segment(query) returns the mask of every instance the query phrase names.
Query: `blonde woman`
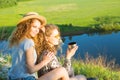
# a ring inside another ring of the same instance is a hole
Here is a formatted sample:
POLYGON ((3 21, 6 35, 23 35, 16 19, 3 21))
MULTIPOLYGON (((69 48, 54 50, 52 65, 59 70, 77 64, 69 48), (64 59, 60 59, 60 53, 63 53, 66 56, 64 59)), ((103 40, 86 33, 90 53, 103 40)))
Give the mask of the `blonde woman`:
MULTIPOLYGON (((53 52, 54 54, 52 57, 52 61, 51 61, 46 65, 38 71, 38 75, 39 77, 49 72, 50 71, 51 71, 62 66, 58 61, 57 56, 56 58, 57 51, 60 46, 61 40, 60 36, 60 32, 59 28, 55 25, 51 24, 49 24, 45 26, 45 34, 44 38, 45 37, 42 43, 40 42, 39 44, 44 46, 38 48, 38 50, 37 50, 39 54, 38 57, 39 55, 38 60, 38 62, 41 62, 43 60, 43 56, 48 54, 45 53, 47 52, 53 52)), ((71 59, 72 57, 75 53, 78 48, 77 44, 76 46, 73 46, 75 47, 71 49, 67 49, 65 60, 64 65, 63 65, 67 71, 68 73, 66 74, 69 74, 70 80, 86 80, 86 77, 82 75, 74 75, 74 72, 71 65, 71 59)))
POLYGON ((35 74, 35 72, 36 72, 52 60, 53 52, 48 52, 47 55, 44 56, 42 61, 40 63, 36 64, 37 55, 36 50, 35 48, 37 47, 39 40, 38 42, 37 36, 40 31, 40 29, 43 29, 46 24, 46 20, 45 17, 42 16, 35 12, 30 12, 26 14, 25 14, 23 18, 19 21, 16 28, 11 35, 9 39, 9 45, 11 49, 12 63, 12 65, 8 73, 9 79, 10 80, 37 80, 35 79, 42 80, 56 80, 60 78, 63 80, 69 80, 69 79, 68 75, 66 75, 67 72, 66 71, 63 67, 57 68, 54 70, 38 78, 37 77, 35 74), (53 73, 58 73, 58 72, 62 73, 66 73, 61 75, 55 74, 53 73), (51 75, 52 74, 54 75, 51 75))

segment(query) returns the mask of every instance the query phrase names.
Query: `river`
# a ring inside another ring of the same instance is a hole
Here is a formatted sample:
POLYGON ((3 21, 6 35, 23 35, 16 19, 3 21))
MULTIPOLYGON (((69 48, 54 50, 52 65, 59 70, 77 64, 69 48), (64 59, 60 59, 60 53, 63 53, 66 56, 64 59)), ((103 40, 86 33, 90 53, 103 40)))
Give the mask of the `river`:
MULTIPOLYGON (((108 61, 109 60, 115 59, 117 64, 120 64, 120 32, 111 32, 113 33, 105 34, 100 34, 96 33, 92 34, 86 34, 78 35, 70 36, 62 37, 63 39, 64 45, 63 43, 62 49, 63 47, 63 51, 62 53, 64 54, 66 50, 67 46, 68 43, 73 41, 77 42, 77 44, 79 47, 74 57, 77 58, 75 59, 82 57, 80 58, 84 58, 84 57, 86 54, 87 52, 90 56, 94 57, 98 57, 100 55, 107 57, 108 61)), ((3 53, 9 53, 9 51, 7 47, 8 45, 7 41, 0 41, 0 51, 3 53)))
POLYGON ((62 46, 63 48, 63 53, 65 53, 67 46, 68 43, 73 41, 76 42, 78 43, 76 44, 80 47, 79 48, 76 53, 74 57, 77 58, 85 58, 83 57, 87 54, 86 53, 91 56, 94 57, 98 57, 99 55, 103 56, 107 58, 107 60, 111 60, 115 59, 116 63, 116 64, 120 64, 120 32, 111 32, 113 33, 102 34, 104 33, 100 34, 99 33, 89 34, 85 34, 81 35, 69 36, 63 37, 64 45, 62 46))

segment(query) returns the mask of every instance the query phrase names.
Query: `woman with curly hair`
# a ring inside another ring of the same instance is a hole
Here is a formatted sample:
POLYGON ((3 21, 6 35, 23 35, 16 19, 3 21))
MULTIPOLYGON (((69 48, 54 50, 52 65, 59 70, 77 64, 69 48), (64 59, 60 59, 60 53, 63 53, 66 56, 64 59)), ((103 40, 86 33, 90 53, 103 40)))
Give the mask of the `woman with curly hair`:
MULTIPOLYGON (((62 67, 58 68, 38 78, 37 77, 35 73, 36 72, 52 60, 53 52, 46 53, 48 54, 44 56, 43 59, 40 63, 36 64, 37 56, 36 48, 38 44, 38 32, 40 35, 40 30, 44 30, 44 25, 46 25, 46 21, 45 17, 42 16, 35 12, 30 12, 26 14, 25 15, 18 23, 17 26, 11 35, 9 39, 9 45, 11 49, 12 63, 12 65, 8 73, 9 79, 10 80, 37 80, 35 79, 42 80, 56 80, 60 78, 62 78, 64 80, 69 80, 68 74, 67 76, 66 73, 67 73, 66 70, 62 67), (60 73, 65 73, 60 75, 54 74, 55 73, 60 73), (55 75, 50 75, 53 74, 55 75), (48 78, 50 79, 47 79, 48 78)), ((41 39, 42 41, 42 38, 41 39)))
MULTIPOLYGON (((38 62, 41 62, 43 60, 43 56, 46 55, 46 52, 52 52, 55 54, 51 57, 53 57, 52 61, 51 61, 46 65, 38 71, 38 75, 39 77, 49 72, 50 71, 51 71, 57 68, 62 66, 58 60, 56 56, 57 52, 57 50, 61 47, 61 43, 62 41, 60 35, 60 31, 58 27, 58 26, 51 24, 49 24, 45 26, 45 33, 44 37, 45 37, 44 39, 46 40, 43 40, 42 44, 41 43, 41 41, 39 44, 42 45, 44 46, 38 48, 38 50, 37 50, 39 54, 38 55, 38 62)), ((66 54, 65 61, 63 65, 67 71, 69 75, 70 79, 71 80, 86 80, 86 77, 83 75, 76 75, 75 77, 74 72, 71 65, 71 59, 72 57, 75 53, 78 48, 78 47, 76 44, 74 47, 70 49, 71 48, 68 48, 66 54)))

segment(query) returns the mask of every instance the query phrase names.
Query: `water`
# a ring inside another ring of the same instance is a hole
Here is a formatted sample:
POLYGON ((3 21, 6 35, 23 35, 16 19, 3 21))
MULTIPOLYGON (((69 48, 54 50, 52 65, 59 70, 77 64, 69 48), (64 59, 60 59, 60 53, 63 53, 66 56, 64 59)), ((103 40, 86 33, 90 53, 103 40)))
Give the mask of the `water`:
POLYGON ((63 49, 63 53, 65 53, 67 46, 68 43, 74 41, 78 43, 76 44, 80 47, 79 48, 76 53, 74 57, 77 58, 82 57, 80 58, 84 58, 84 57, 87 52, 90 56, 97 57, 100 55, 107 57, 108 61, 109 60, 115 59, 117 64, 120 64, 120 32, 114 33, 114 32, 110 34, 104 34, 100 35, 98 34, 94 34, 90 35, 86 34, 74 36, 67 36, 63 38, 64 42, 63 49))
MULTIPOLYGON (((73 36, 69 36, 63 37, 64 45, 62 46, 63 48, 63 53, 65 53, 67 46, 68 43, 74 41, 78 43, 76 44, 80 47, 79 48, 76 53, 74 57, 77 58, 82 57, 80 58, 84 58, 84 57, 87 52, 90 56, 97 57, 98 55, 102 55, 108 57, 106 58, 113 60, 111 59, 115 59, 116 61, 116 63, 120 64, 120 32, 114 33, 115 32, 108 34, 101 34, 103 35, 95 34, 90 35, 86 34, 73 36)), ((8 48, 8 42, 6 41, 0 41, 0 52, 5 53, 10 53, 10 50, 8 48)))
POLYGON ((8 41, 0 41, 0 52, 1 52, 5 54, 6 54, 10 53, 10 49, 8 47, 8 41))

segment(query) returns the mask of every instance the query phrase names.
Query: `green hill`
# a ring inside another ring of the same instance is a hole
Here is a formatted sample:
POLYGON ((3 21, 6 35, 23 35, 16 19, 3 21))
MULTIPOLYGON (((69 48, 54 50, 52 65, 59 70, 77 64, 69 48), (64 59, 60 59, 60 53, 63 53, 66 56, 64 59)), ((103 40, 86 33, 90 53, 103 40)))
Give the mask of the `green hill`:
POLYGON ((46 0, 32 0, 28 1, 18 2, 17 6, 10 7, 8 8, 4 8, 0 9, 0 27, 9 26, 15 26, 16 24, 22 16, 22 14, 23 14, 30 11, 34 11, 39 13, 47 18, 48 22, 48 23, 59 24, 71 24, 77 26, 87 26, 93 23, 95 23, 94 22, 93 18, 103 16, 120 16, 120 0, 46 0))

